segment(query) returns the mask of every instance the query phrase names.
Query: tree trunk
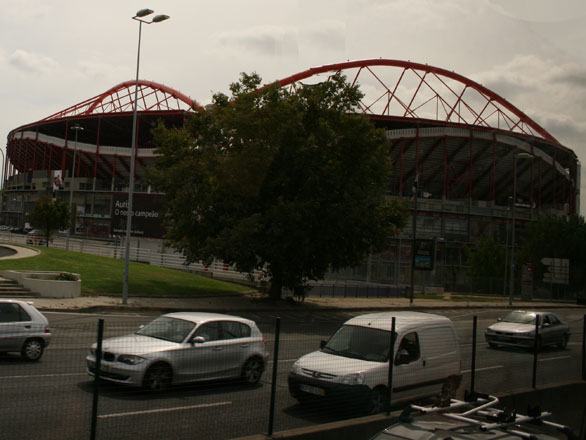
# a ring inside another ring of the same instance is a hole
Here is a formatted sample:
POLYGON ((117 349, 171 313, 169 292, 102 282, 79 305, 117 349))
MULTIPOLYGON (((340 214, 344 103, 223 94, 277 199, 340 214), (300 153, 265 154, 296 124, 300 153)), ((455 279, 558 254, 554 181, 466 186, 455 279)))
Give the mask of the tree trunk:
POLYGON ((280 278, 281 277, 277 277, 273 276, 271 280, 271 285, 269 291, 269 299, 274 300, 279 300, 281 299, 282 287, 282 282, 280 278))

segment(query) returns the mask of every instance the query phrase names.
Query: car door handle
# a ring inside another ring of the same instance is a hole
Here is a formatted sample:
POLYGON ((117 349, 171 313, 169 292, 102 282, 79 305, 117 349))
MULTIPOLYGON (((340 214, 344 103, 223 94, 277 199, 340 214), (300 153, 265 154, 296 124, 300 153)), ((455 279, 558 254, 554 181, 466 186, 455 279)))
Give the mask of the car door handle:
POLYGON ((222 350, 222 347, 221 347, 215 346, 217 347, 213 347, 214 352, 215 351, 219 351, 222 350))
POLYGON ((25 325, 24 327, 25 329, 29 329, 32 327, 29 325, 25 325))
POLYGON ((241 344, 241 347, 246 348, 250 345, 248 344, 241 344))
POLYGON ((426 365, 426 361, 424 359, 422 362, 423 367, 427 366, 426 365))

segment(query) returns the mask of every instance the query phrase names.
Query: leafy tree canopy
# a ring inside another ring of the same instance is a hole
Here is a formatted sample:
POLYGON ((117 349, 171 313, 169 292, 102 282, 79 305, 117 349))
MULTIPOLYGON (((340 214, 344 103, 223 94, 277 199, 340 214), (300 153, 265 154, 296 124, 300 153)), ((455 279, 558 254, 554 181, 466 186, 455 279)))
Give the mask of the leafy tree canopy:
POLYGON ((215 94, 211 105, 189 117, 183 129, 168 129, 160 125, 155 129, 159 158, 149 177, 156 188, 165 192, 171 221, 168 237, 176 248, 182 251, 189 262, 220 259, 244 272, 263 270, 271 280, 270 296, 279 299, 282 287, 299 288, 306 279, 322 279, 328 269, 337 269, 359 264, 368 252, 384 249, 406 220, 406 203, 385 196, 390 179, 389 145, 382 130, 376 128, 366 116, 354 114, 362 95, 357 87, 349 85, 343 76, 336 75, 324 83, 287 90, 275 84, 260 88, 261 78, 255 74, 242 74, 239 82, 230 85, 231 95, 215 94))
POLYGON ((542 258, 557 258, 570 259, 570 287, 577 290, 583 290, 586 286, 586 224, 583 216, 573 215, 568 217, 552 216, 544 216, 528 225, 524 236, 521 256, 524 262, 532 262, 536 279, 541 279, 545 268, 541 262, 542 258))
POLYGON ((480 239, 472 249, 468 249, 469 255, 469 264, 468 273, 470 276, 482 278, 493 278, 502 277, 505 269, 504 263, 506 248, 489 236, 484 235, 480 239))
POLYGON ((69 207, 62 199, 57 199, 54 201, 49 196, 45 196, 38 199, 33 210, 29 215, 29 223, 35 228, 41 229, 46 239, 46 247, 55 231, 69 227, 70 223, 70 212, 69 207))

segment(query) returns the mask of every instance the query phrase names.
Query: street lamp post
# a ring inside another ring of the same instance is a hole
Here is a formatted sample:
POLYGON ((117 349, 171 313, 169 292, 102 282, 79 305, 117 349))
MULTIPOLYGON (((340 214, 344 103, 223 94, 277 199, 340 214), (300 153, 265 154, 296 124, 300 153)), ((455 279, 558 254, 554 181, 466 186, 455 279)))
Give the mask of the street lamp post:
POLYGON ((419 174, 416 171, 414 181, 412 189, 414 200, 414 210, 412 220, 412 250, 410 282, 410 305, 412 305, 414 300, 414 280, 415 260, 415 256, 417 240, 417 234, 416 230, 417 224, 417 198, 419 174))
POLYGON ((77 124, 69 129, 75 130, 74 151, 73 161, 71 169, 70 197, 69 201, 70 215, 72 219, 72 223, 67 231, 66 242, 66 250, 69 250, 69 243, 70 239, 71 229, 75 227, 76 216, 73 210, 73 196, 75 181, 75 169, 77 148, 78 134, 79 130, 84 130, 84 128, 78 124, 77 124))
POLYGON ((125 240, 125 255, 124 274, 122 298, 122 303, 126 305, 128 296, 129 255, 130 251, 130 245, 131 227, 133 211, 133 200, 134 184, 135 164, 136 132, 138 105, 137 106, 138 94, 139 71, 142 23, 146 24, 157 23, 168 19, 170 17, 162 14, 154 16, 151 22, 142 18, 154 13, 149 9, 140 9, 132 19, 139 22, 138 44, 136 70, 136 77, 134 98, 133 105, 133 117, 132 130, 131 153, 128 198, 126 231, 125 240))

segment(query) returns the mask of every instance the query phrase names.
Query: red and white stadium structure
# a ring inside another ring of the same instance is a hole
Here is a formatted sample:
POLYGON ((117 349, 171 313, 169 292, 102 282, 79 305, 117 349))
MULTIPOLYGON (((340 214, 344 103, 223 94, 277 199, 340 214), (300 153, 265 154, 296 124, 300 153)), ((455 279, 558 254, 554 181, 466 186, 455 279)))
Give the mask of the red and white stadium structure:
MULTIPOLYGON (((487 233, 505 243, 513 220, 521 240, 524 224, 544 214, 579 214, 580 165, 576 154, 523 112, 498 94, 459 74, 424 64, 386 59, 375 59, 334 64, 310 69, 279 81, 282 87, 294 87, 328 80, 333 73, 342 72, 351 83, 358 84, 365 95, 358 109, 387 131, 393 170, 389 194, 411 200, 412 213, 416 212, 416 232, 418 237, 438 240, 437 257, 440 266, 462 266, 462 248, 487 233), (413 195, 415 176, 418 176, 416 206, 413 195)), ((110 237, 113 194, 128 192, 135 81, 126 81, 101 94, 38 121, 16 128, 9 133, 4 171, 4 200, 0 219, 4 224, 22 226, 38 197, 52 191, 54 176, 60 174, 64 181, 62 196, 69 197, 71 169, 75 169, 74 201, 77 214, 76 234, 93 237, 110 237), (78 124, 84 130, 72 130, 78 124)), ((156 156, 151 130, 160 119, 169 126, 180 126, 198 103, 179 91, 151 81, 139 81, 135 174, 135 194, 152 193, 145 179, 145 170, 153 166, 156 156)), ((371 263, 353 271, 355 277, 371 280, 405 282, 400 266, 408 264, 412 227, 412 221, 397 240, 397 247, 378 257, 381 263, 374 272, 371 263)))

